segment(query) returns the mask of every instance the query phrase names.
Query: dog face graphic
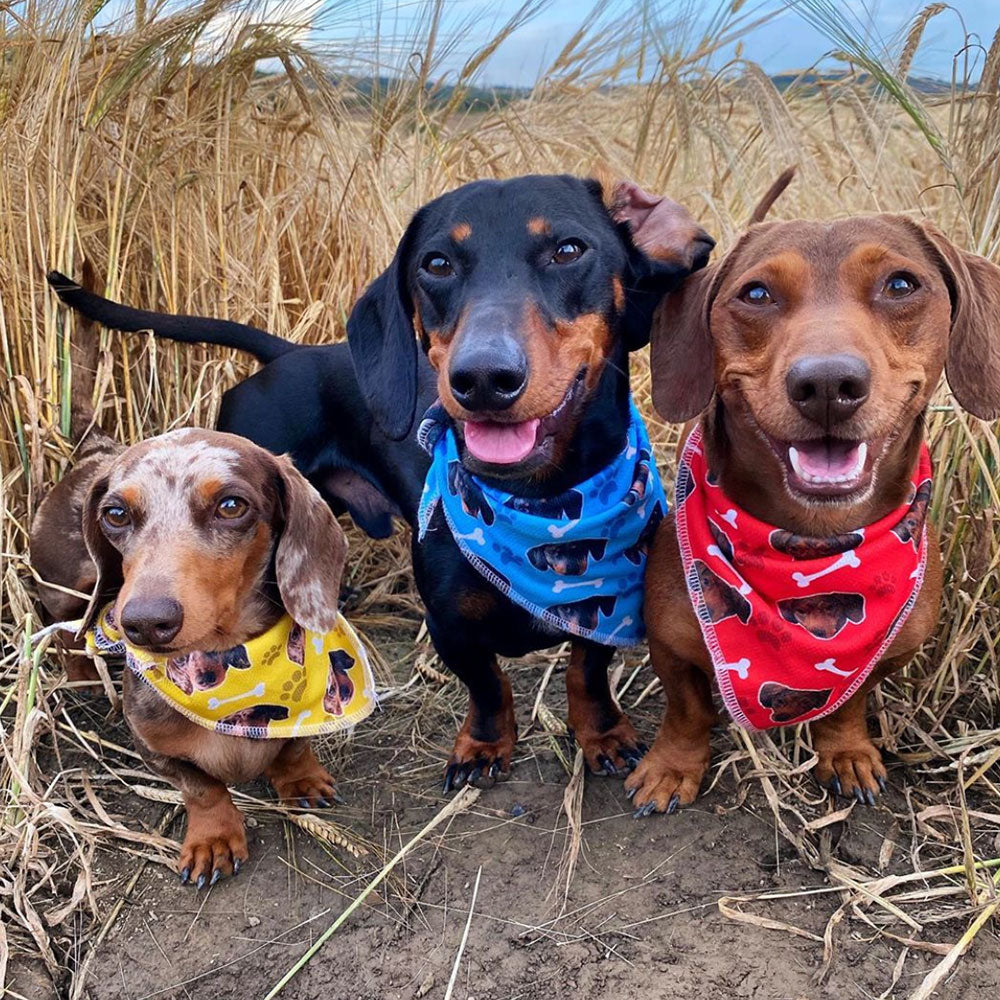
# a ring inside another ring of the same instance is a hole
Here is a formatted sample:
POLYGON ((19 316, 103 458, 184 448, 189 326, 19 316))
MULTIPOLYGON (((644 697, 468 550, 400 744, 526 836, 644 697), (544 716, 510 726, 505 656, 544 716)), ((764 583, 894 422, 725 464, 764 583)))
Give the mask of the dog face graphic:
POLYGON ((573 489, 552 497, 544 498, 511 497, 505 502, 506 506, 514 510, 556 520, 568 519, 576 520, 581 517, 584 497, 580 491, 573 489))
POLYGON ((931 493, 931 480, 924 480, 917 489, 909 509, 902 519, 890 530, 904 543, 911 543, 915 550, 919 548, 931 493))
POLYGON ((463 510, 470 516, 481 520, 488 526, 493 524, 495 516, 492 508, 482 490, 461 463, 457 461, 451 461, 448 467, 448 485, 451 493, 460 497, 463 510))
POLYGON ((638 566, 647 555, 658 528, 664 517, 663 505, 657 502, 647 522, 634 544, 623 550, 623 554, 628 561, 638 566))
POLYGON ((229 668, 249 669, 250 663, 245 646, 241 645, 224 651, 212 652, 195 652, 173 658, 167 662, 165 669, 167 678, 186 694, 190 695, 195 690, 209 690, 220 686, 225 680, 229 668))
POLYGON ((770 544, 775 550, 801 560, 833 556, 858 547, 863 542, 863 532, 852 532, 830 536, 825 538, 817 538, 800 535, 781 529, 776 529, 770 533, 770 544))
POLYGON ((778 601, 778 610, 784 620, 802 627, 819 639, 831 639, 840 633, 848 622, 858 624, 865 619, 865 605, 863 595, 855 593, 823 593, 778 601))
POLYGON ((607 617, 613 614, 618 599, 612 595, 605 596, 593 596, 584 600, 551 606, 547 609, 550 613, 568 623, 574 628, 592 631, 598 627, 600 614, 607 617))
POLYGON ((710 532, 717 546, 720 550, 727 561, 732 564, 734 561, 734 550, 731 542, 727 534, 710 519, 708 519, 708 524, 710 532))
POLYGON ((771 710, 771 721, 778 724, 787 724, 809 713, 820 709, 826 705, 832 693, 832 689, 816 690, 802 690, 790 688, 777 682, 767 682, 761 686, 757 698, 762 706, 771 710))
POLYGON ((736 587, 732 586, 722 579, 700 559, 695 559, 691 571, 696 575, 698 588, 702 596, 704 612, 713 624, 734 616, 746 625, 751 616, 751 605, 736 587))
POLYGON ((599 560, 603 558, 607 547, 607 539, 584 539, 578 541, 562 543, 549 543, 533 547, 527 551, 528 559, 535 568, 544 571, 550 569, 559 575, 582 576, 587 572, 590 559, 599 560))
POLYGON ((355 664, 355 659, 343 650, 336 650, 329 653, 330 667, 327 690, 323 700, 323 707, 328 714, 338 716, 342 715, 345 707, 353 697, 355 688, 352 680, 348 674, 348 670, 355 664))
POLYGON ((270 721, 279 721, 289 718, 289 709, 285 706, 263 704, 242 709, 223 718, 216 723, 216 728, 224 732, 221 727, 230 727, 239 731, 231 735, 250 736, 250 730, 262 730, 266 733, 270 721))
POLYGON ((305 630, 295 622, 290 630, 287 638, 286 647, 286 653, 289 660, 298 665, 303 665, 305 660, 305 630))

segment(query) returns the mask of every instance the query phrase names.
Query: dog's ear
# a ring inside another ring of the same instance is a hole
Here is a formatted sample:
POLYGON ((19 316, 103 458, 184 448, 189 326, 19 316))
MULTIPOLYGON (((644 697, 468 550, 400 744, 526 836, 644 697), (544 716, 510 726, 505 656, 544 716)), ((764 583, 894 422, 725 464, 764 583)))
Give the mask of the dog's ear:
POLYGON ((859 594, 851 594, 846 595, 845 606, 846 617, 853 623, 857 624, 863 621, 865 617, 864 610, 864 597, 859 594))
POLYGON ((332 511, 312 485, 296 470, 286 455, 275 458, 278 466, 277 483, 283 521, 275 553, 276 580, 283 604, 295 622, 316 633, 324 633, 334 628, 337 622, 340 588, 348 547, 346 538, 332 511))
POLYGON ((710 298, 717 264, 693 275, 677 290, 667 295, 652 317, 650 362, 653 404, 660 416, 667 421, 681 423, 701 413, 710 403, 714 386, 714 355, 709 326, 710 298))
POLYGON ((941 258, 942 270, 952 301, 952 322, 946 360, 946 375, 953 394, 964 409, 981 419, 992 420, 1000 417, 1000 268, 981 256, 959 249, 935 226, 925 222, 922 227, 923 233, 941 258))
POLYGON ((677 289, 688 276, 706 266, 715 241, 695 220, 686 208, 666 197, 651 194, 629 181, 620 181, 612 186, 608 208, 613 220, 624 229, 623 237, 628 255, 628 266, 624 324, 626 348, 631 351, 647 345, 653 313, 664 295, 677 289))
POLYGON ((420 217, 419 212, 410 223, 390 265, 367 289, 352 310, 347 323, 347 336, 356 373, 362 393, 376 423, 384 434, 394 440, 402 440, 410 432, 416 415, 418 350, 414 322, 414 305, 409 291, 407 270, 411 247, 420 217))
POLYGON ((83 617, 81 633, 91 629, 105 603, 115 598, 124 583, 121 554, 108 540, 100 528, 100 505, 108 490, 108 476, 102 476, 93 483, 83 503, 81 519, 81 528, 87 550, 96 567, 96 583, 83 617))

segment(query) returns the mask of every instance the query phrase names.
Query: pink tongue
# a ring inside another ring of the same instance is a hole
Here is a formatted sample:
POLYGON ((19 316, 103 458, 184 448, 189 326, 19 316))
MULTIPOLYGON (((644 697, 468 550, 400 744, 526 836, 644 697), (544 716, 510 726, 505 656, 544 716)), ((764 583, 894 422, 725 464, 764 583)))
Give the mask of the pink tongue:
POLYGON ((857 469, 860 445, 834 441, 814 441, 795 444, 802 472, 816 479, 833 479, 854 473, 857 469))
POLYGON ((534 448, 539 420, 534 419, 518 423, 500 423, 489 421, 467 421, 464 425, 464 436, 466 445, 471 454, 480 461, 493 464, 511 464, 519 462, 526 458, 534 448))

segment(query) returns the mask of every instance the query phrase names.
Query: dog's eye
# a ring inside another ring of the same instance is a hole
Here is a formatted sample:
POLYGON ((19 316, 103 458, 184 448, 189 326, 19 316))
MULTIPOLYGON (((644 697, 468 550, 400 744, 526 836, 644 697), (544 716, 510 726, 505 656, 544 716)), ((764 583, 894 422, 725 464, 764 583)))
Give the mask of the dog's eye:
POLYGON ((577 239, 562 241, 550 259, 552 263, 562 265, 571 263, 579 259, 583 254, 587 248, 583 242, 577 239))
POLYGON ((118 505, 112 505, 105 508, 101 513, 101 519, 106 527, 113 529, 120 529, 128 526, 131 521, 130 515, 128 511, 124 506, 118 505))
POLYGON ((218 504, 216 510, 216 515, 222 519, 231 520, 237 519, 243 516, 247 511, 250 505, 240 497, 230 496, 222 499, 218 504))
POLYGON ((884 292, 889 298, 897 299, 909 296, 919 288, 919 283, 913 275, 906 272, 896 272, 885 281, 884 292))
POLYGON ((454 274, 454 270, 450 261, 443 254, 432 252, 427 255, 424 259, 421 266, 424 271, 436 277, 447 277, 454 274))
POLYGON ((740 292, 739 297, 742 301, 752 305, 767 305, 772 303, 773 299, 767 287, 762 282, 752 282, 740 292))

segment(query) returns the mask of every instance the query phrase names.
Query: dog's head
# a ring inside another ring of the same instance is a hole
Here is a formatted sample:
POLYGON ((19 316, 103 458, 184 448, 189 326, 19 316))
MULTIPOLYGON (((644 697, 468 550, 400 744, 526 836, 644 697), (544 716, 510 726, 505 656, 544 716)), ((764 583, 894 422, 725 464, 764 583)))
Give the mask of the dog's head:
POLYGON ((1000 416, 1000 268, 955 246, 934 227, 901 216, 881 215, 827 222, 796 221, 753 225, 724 257, 669 296, 654 319, 651 357, 654 405, 666 420, 685 420, 706 409, 713 398, 724 408, 727 445, 754 474, 781 482, 794 508, 851 508, 873 495, 880 480, 905 483, 923 413, 944 369, 956 399, 971 413, 988 420, 1000 416))
POLYGON ((196 650, 228 650, 264 631, 281 605, 305 628, 324 633, 336 624, 340 582, 346 556, 346 539, 330 509, 286 457, 276 457, 241 437, 212 431, 179 429, 128 449, 114 460, 86 498, 82 515, 84 539, 98 570, 98 582, 86 616, 88 628, 102 603, 116 597, 115 616, 129 641, 142 648, 179 654, 196 650))
POLYGON ((567 176, 528 176, 506 181, 476 181, 442 196, 420 209, 409 224, 390 267, 370 286, 348 319, 348 335, 360 384, 377 424, 390 438, 403 438, 415 419, 418 339, 438 375, 438 395, 457 427, 464 460, 471 471, 509 478, 541 474, 557 460, 610 358, 646 344, 652 312, 662 295, 706 262, 713 243, 680 205, 649 195, 630 184, 617 185, 607 203, 600 183, 567 176))

